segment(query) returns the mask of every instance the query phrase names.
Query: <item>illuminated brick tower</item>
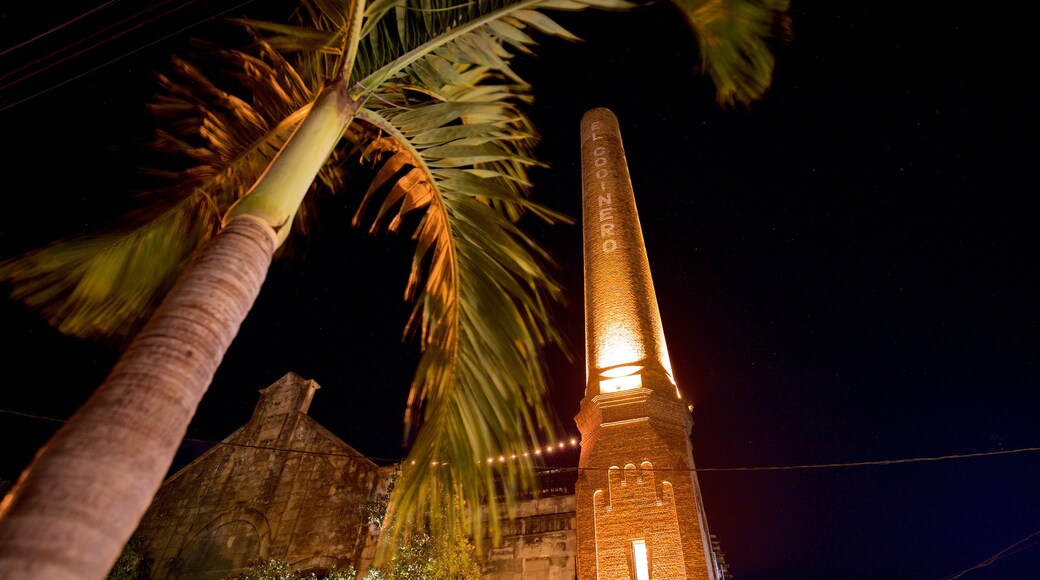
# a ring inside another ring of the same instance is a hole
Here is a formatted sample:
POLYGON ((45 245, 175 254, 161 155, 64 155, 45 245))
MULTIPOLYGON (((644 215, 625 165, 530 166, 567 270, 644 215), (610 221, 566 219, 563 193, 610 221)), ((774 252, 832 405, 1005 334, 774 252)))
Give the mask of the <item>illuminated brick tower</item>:
POLYGON ((609 110, 600 108, 587 112, 581 124, 587 386, 576 419, 582 438, 576 494, 579 580, 660 579, 718 580, 693 461, 690 439, 692 408, 683 400, 674 382, 617 121, 609 110))

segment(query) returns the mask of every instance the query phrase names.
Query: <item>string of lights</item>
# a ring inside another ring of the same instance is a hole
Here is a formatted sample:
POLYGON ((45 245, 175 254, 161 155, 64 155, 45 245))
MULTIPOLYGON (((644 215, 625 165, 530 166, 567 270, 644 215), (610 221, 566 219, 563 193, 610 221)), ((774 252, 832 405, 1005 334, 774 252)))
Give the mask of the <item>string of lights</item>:
MULTIPOLYGON (((1040 452, 1040 447, 1024 447, 1014 449, 920 457, 848 462, 768 466, 698 467, 693 469, 681 468, 651 468, 655 472, 694 472, 698 473, 783 471, 881 466, 1001 456, 1025 453, 1040 452)), ((210 445, 246 448, 270 451, 342 458, 360 459, 391 464, 402 464, 405 459, 368 456, 358 453, 348 453, 276 447, 227 441, 215 441, 185 436, 184 441, 210 445)), ((526 457, 544 458, 549 455, 578 447, 578 438, 569 438, 543 447, 515 453, 504 453, 486 460, 486 464, 500 464, 526 457)), ((57 418, 9 410, 0 409, 0 413, 27 418, 62 423, 67 420, 57 418)), ((604 471, 612 469, 611 467, 538 467, 556 472, 604 471)), ((449 461, 434 461, 433 466, 449 465, 449 461)))

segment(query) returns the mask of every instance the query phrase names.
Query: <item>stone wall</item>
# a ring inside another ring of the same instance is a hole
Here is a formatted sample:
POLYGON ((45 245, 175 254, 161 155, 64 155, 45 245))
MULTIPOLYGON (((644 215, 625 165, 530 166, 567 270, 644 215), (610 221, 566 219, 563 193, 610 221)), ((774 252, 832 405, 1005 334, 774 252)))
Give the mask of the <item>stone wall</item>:
POLYGON ((568 494, 521 501, 517 519, 505 524, 500 544, 496 547, 488 545, 480 559, 481 580, 571 580, 575 578, 576 547, 575 506, 573 494, 568 494))
MULTIPOLYGON (((146 540, 142 550, 154 560, 153 578, 218 580, 243 569, 252 559, 275 559, 291 563, 296 570, 321 572, 353 565, 363 572, 371 561, 378 532, 362 521, 361 503, 383 493, 394 466, 379 468, 306 415, 317 384, 291 373, 261 392, 261 399, 248 423, 165 482, 136 532, 146 540)), ((493 548, 488 540, 478 558, 483 580, 574 580, 577 546, 572 472, 546 476, 542 498, 520 501, 516 519, 505 524, 500 544, 493 548)))
POLYGON ((253 558, 271 558, 285 561, 304 571, 356 563, 363 540, 359 502, 369 498, 377 480, 377 466, 305 415, 318 384, 291 373, 261 392, 261 399, 250 421, 218 445, 165 482, 136 532, 145 538, 145 552, 154 559, 154 578, 219 579, 242 568, 253 558))

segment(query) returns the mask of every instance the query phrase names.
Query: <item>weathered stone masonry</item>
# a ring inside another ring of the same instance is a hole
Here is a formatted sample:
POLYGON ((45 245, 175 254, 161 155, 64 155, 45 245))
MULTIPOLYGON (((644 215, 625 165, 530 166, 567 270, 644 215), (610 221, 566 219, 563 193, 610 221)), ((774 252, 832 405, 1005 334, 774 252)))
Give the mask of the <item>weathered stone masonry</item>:
POLYGON ((223 441, 229 445, 218 445, 166 481, 136 532, 146 539, 145 549, 154 560, 153 578, 219 579, 241 568, 254 558, 273 558, 289 562, 301 569, 322 569, 356 563, 361 550, 363 520, 358 507, 362 500, 369 498, 376 482, 377 466, 306 415, 317 384, 291 372, 261 392, 261 399, 250 421, 223 441), (285 449, 315 453, 279 451, 285 449))
MULTIPOLYGON (((241 570, 251 559, 280 559, 303 571, 321 571, 353 565, 363 572, 372 559, 376 532, 361 519, 360 503, 382 492, 394 467, 378 467, 306 415, 318 385, 291 372, 261 392, 260 400, 249 422, 165 482, 136 532, 145 539, 144 553, 154 559, 153 578, 218 579, 241 570)), ((519 501, 519 510, 498 546, 487 545, 479 560, 482 580, 569 580, 575 578, 576 534, 572 481, 559 481, 541 497, 519 501)))

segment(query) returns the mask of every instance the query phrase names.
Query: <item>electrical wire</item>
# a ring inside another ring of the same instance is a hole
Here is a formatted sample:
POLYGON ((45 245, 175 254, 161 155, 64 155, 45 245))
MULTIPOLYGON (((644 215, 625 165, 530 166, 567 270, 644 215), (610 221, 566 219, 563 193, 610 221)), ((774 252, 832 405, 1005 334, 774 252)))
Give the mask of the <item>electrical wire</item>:
POLYGON ((47 93, 121 60, 172 37, 180 34, 203 23, 255 2, 257 0, 245 0, 238 4, 189 24, 181 28, 162 36, 87 70, 41 90, 21 99, 0 107, 0 112, 4 111, 47 93))
POLYGON ((38 58, 6 72, 0 75, 0 81, 24 70, 68 51, 100 35, 105 35, 103 39, 77 51, 65 55, 61 58, 12 81, 0 86, 0 90, 5 90, 73 58, 113 41, 158 19, 168 16, 173 13, 197 2, 199 0, 189 0, 168 10, 122 30, 118 30, 112 34, 106 34, 120 26, 141 17, 151 11, 171 2, 173 0, 161 0, 161 1, 133 14, 97 30, 73 42, 66 44, 44 56, 38 58))
POLYGON ((1027 536, 1000 550, 988 558, 969 568, 949 576, 944 577, 940 580, 954 580, 963 576, 968 573, 991 565, 1003 558, 1030 548, 1040 545, 1040 541, 1035 541, 1030 544, 1023 546, 1021 545, 1030 540, 1040 536, 1040 529, 1027 536))
POLYGON ((19 49, 38 40, 73 24, 78 21, 90 16, 118 2, 120 0, 109 0, 101 5, 91 9, 86 12, 33 37, 6 49, 0 51, 0 57, 19 49))
MULTIPOLYGON (((698 473, 783 471, 878 466, 1000 456, 1040 451, 1040 447, 1025 447, 1015 449, 921 457, 851 462, 770 466, 728 467, 666 468, 652 468, 653 472, 694 472, 698 473)), ((358 453, 351 454, 336 452, 327 452, 287 448, 185 437, 183 441, 211 445, 250 448, 280 452, 306 454, 331 457, 354 458, 365 458, 371 461, 402 463, 403 459, 368 456, 358 453)), ((526 454, 544 457, 555 451, 568 448, 564 442, 538 448, 537 452, 510 453, 500 455, 498 460, 489 457, 487 464, 502 463, 526 454)), ((0 413, 23 417, 60 423, 67 422, 62 419, 8 410, 0 409, 0 413)), ((554 472, 610 471, 611 467, 551 467, 554 472)), ((445 465, 449 462, 438 462, 437 465, 445 465)), ((573 447, 575 439, 570 439, 573 447)))

